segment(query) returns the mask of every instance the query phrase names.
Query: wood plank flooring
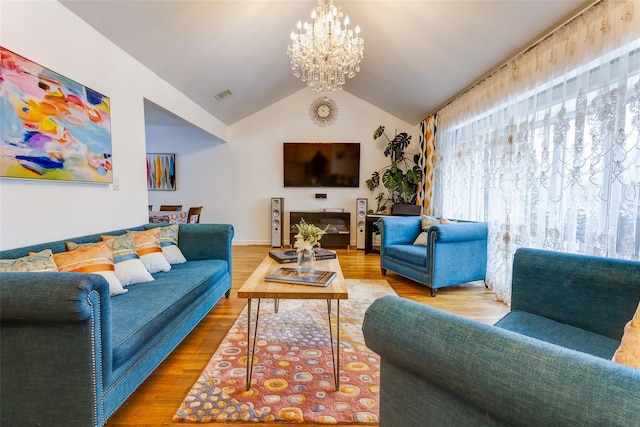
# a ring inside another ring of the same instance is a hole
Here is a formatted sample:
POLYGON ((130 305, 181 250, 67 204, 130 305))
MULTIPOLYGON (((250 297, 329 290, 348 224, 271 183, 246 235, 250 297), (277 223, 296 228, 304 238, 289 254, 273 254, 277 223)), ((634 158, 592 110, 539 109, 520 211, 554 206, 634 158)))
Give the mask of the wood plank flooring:
MULTIPOLYGON (((220 301, 191 333, 136 391, 108 421, 107 427, 143 427, 197 425, 171 422, 173 415, 217 348, 224 336, 246 304, 246 299, 237 299, 237 291, 271 249, 267 246, 233 246, 233 281, 231 297, 220 301)), ((400 296, 439 308, 446 311, 486 323, 492 324, 509 311, 507 306, 495 300, 494 294, 485 288, 481 281, 439 290, 436 298, 431 298, 427 288, 391 272, 384 278, 380 272, 378 254, 366 254, 361 250, 338 248, 337 252, 345 279, 386 279, 400 296)), ((213 426, 237 426, 243 424, 209 424, 213 426)), ((288 423, 273 426, 293 426, 288 423)))

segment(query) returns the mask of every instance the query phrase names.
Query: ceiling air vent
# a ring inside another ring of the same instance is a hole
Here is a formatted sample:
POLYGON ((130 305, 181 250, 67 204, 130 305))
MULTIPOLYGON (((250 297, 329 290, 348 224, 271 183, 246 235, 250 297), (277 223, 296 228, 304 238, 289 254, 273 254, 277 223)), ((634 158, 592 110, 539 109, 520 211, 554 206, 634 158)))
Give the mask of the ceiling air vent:
POLYGON ((231 91, 227 89, 226 91, 221 92, 214 97, 219 101, 220 101, 227 97, 231 95, 231 91))

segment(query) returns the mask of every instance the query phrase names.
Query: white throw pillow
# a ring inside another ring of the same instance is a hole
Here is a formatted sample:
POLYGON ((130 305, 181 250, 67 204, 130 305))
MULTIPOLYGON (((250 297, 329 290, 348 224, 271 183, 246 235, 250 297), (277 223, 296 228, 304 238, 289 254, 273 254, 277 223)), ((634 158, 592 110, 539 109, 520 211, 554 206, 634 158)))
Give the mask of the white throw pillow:
POLYGON ((163 253, 169 264, 179 264, 187 262, 187 261, 178 246, 178 240, 179 224, 172 224, 168 226, 158 227, 160 230, 160 241, 163 253))
POLYGON ((127 233, 116 236, 109 236, 105 235, 101 236, 102 241, 113 240, 114 242, 113 251, 115 267, 115 273, 118 278, 124 287, 135 284, 153 281, 154 279, 148 271, 143 263, 137 255, 133 241, 133 236, 127 233))
POLYGON ((171 266, 162 252, 157 253, 151 253, 141 256, 140 258, 150 274, 151 273, 165 272, 170 270, 171 266))
POLYGON ((149 272, 150 273, 165 272, 170 270, 171 266, 165 257, 162 250, 160 242, 160 231, 158 227, 143 231, 126 231, 129 233, 133 234, 134 244, 137 254, 149 272))
POLYGON ((123 286, 128 286, 153 281, 154 279, 149 272, 141 259, 137 258, 118 262, 115 265, 115 274, 120 280, 123 286))
POLYGON ((186 263, 187 261, 178 246, 174 245, 170 245, 166 246, 162 246, 162 251, 167 261, 171 264, 177 264, 186 263))
POLYGON ((419 245, 426 246, 428 241, 428 232, 421 232, 418 236, 413 243, 413 245, 419 245))

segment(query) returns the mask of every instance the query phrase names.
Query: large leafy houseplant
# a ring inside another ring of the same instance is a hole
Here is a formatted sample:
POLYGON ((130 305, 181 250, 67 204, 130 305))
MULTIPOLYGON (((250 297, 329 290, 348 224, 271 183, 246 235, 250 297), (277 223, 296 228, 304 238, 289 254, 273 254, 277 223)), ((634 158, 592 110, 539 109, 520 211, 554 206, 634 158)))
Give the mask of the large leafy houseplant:
POLYGON ((380 192, 377 196, 377 213, 397 204, 415 204, 417 196, 417 187, 421 183, 423 175, 421 168, 417 165, 419 156, 415 154, 412 159, 405 157, 405 151, 411 141, 411 136, 404 132, 398 133, 392 140, 385 134, 385 126, 378 126, 373 135, 374 141, 384 136, 388 142, 383 154, 391 159, 391 164, 373 173, 370 179, 365 181, 370 191, 374 191, 382 185, 388 193, 380 192))

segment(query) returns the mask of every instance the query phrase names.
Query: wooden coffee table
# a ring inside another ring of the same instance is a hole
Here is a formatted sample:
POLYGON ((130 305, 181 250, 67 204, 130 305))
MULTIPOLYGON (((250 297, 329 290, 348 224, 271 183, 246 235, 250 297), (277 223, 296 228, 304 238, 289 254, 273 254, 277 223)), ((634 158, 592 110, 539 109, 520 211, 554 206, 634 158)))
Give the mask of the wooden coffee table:
POLYGON ((280 264, 267 255, 260 265, 238 291, 238 298, 248 298, 247 311, 247 359, 246 390, 250 389, 255 352, 255 347, 260 311, 260 305, 261 299, 275 299, 275 311, 278 312, 278 300, 283 299, 322 299, 327 300, 328 319, 334 375, 336 390, 339 390, 340 384, 339 366, 340 362, 340 299, 348 299, 348 292, 338 259, 316 260, 314 270, 322 270, 335 271, 337 275, 328 286, 324 287, 263 281, 265 276, 281 267, 288 267, 295 268, 297 264, 280 264), (336 300, 336 350, 334 353, 332 317, 332 300, 336 300), (253 298, 258 300, 253 333, 253 342, 251 342, 251 328, 252 302, 253 298))

